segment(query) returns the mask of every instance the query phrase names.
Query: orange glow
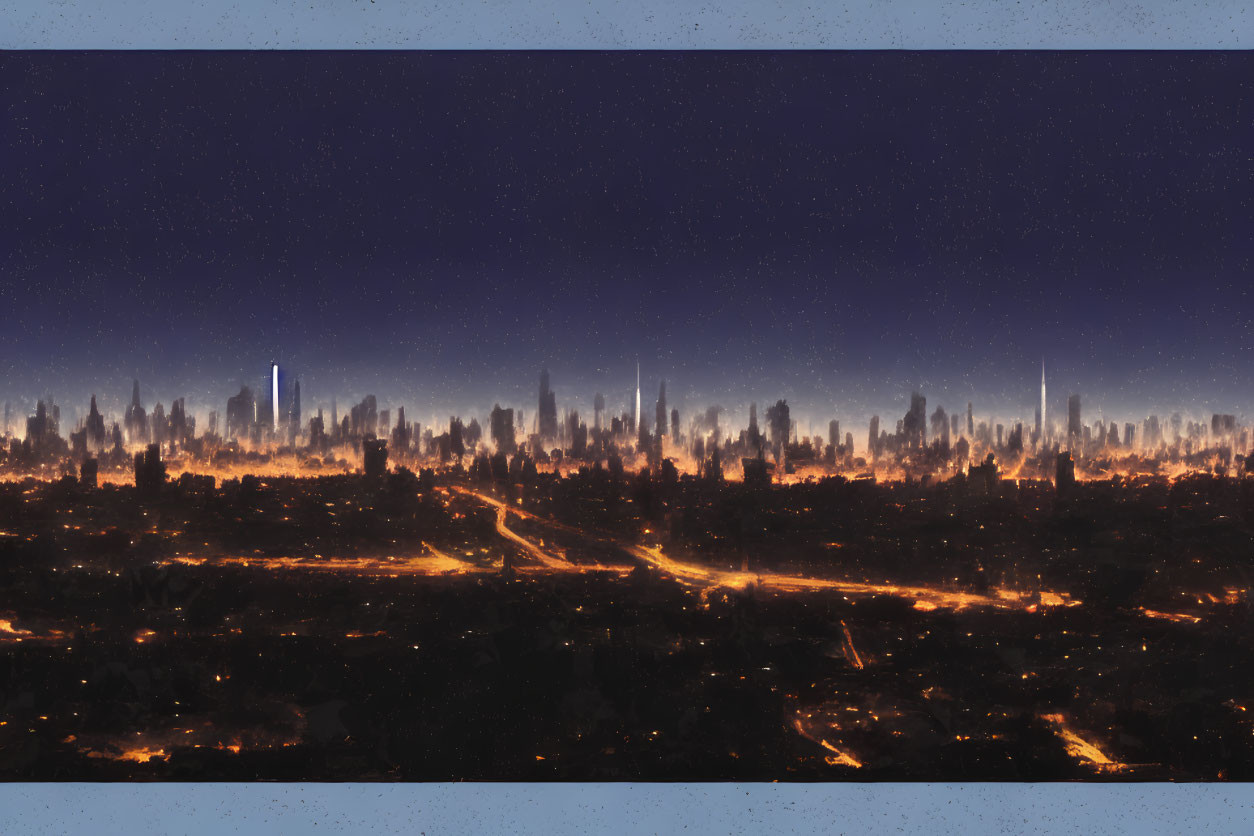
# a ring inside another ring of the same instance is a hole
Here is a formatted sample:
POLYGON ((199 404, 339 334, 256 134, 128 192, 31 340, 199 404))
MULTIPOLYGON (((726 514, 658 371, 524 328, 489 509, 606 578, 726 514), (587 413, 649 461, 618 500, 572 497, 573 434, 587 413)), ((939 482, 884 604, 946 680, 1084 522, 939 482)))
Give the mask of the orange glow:
POLYGON ((488 571, 471 563, 459 560, 424 543, 427 553, 419 556, 392 559, 382 558, 314 558, 221 556, 212 558, 185 556, 175 557, 166 562, 192 566, 201 566, 209 563, 220 566, 250 567, 271 570, 282 570, 392 576, 433 576, 488 571))
POLYGON ((841 625, 845 641, 845 648, 846 656, 856 669, 863 669, 865 666, 853 643, 851 634, 848 628, 842 620, 841 625))
MULTIPOLYGON (((998 588, 990 595, 949 590, 939 588, 869 583, 788 575, 768 572, 757 573, 722 570, 679 561, 665 556, 659 547, 631 546, 629 551, 655 568, 673 576, 680 582, 694 587, 744 589, 753 584, 760 588, 786 592, 831 591, 855 595, 888 595, 915 599, 915 608, 922 610, 941 608, 960 610, 968 607, 1017 608, 1024 606, 1033 593, 998 588)), ((1041 593, 1042 604, 1047 595, 1067 606, 1076 606, 1082 602, 1064 593, 1041 593)))
POLYGON ((0 619, 0 633, 6 634, 12 636, 27 636, 32 635, 30 631, 16 628, 10 620, 0 619))
POLYGON ((800 716, 793 719, 793 727, 801 736, 819 745, 833 754, 825 757, 825 762, 833 766, 843 766, 855 768, 862 768, 862 762, 849 752, 841 749, 834 745, 824 738, 819 737, 810 732, 800 716))
POLYGON ((86 753, 88 758, 98 758, 139 763, 146 763, 154 758, 167 758, 165 749, 142 746, 115 751, 105 752, 93 750, 86 753))
POLYGON ((1126 768, 1126 765, 1113 760, 1109 757, 1096 745, 1084 739, 1068 725, 1064 716, 1059 713, 1041 715, 1041 719, 1053 725, 1056 733, 1064 742, 1068 755, 1104 771, 1120 771, 1126 768))
POLYGON ((1198 623, 1202 620, 1201 617, 1188 614, 1163 612, 1142 607, 1138 609, 1144 616, 1152 618, 1166 620, 1178 623, 1198 623))

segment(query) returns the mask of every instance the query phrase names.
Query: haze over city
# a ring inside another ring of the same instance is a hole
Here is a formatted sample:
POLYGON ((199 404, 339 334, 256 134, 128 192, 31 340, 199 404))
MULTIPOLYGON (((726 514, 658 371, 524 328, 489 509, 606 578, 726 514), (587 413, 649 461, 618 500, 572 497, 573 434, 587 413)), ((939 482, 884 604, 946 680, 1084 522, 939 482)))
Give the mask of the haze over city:
POLYGON ((0 235, 0 328, 9 346, 0 358, 0 394, 29 413, 45 393, 78 413, 93 392, 105 411, 124 411, 134 377, 150 402, 183 397, 202 416, 277 361, 301 374, 310 405, 372 394, 423 418, 529 404, 538 368, 549 367, 562 404, 588 413, 594 393, 625 400, 639 359, 650 392, 662 378, 685 412, 720 403, 744 424, 749 402, 787 398, 799 420, 865 422, 916 389, 953 411, 969 402, 1003 420, 1030 419, 1040 361, 1046 360, 1059 413, 1069 391, 1128 421, 1178 411, 1194 417, 1254 411, 1250 324, 1251 176, 1243 142, 1249 102, 1229 80, 1250 67, 1244 54, 966 53, 888 54, 196 54, 10 53, 0 57, 8 116, 0 132, 0 235))

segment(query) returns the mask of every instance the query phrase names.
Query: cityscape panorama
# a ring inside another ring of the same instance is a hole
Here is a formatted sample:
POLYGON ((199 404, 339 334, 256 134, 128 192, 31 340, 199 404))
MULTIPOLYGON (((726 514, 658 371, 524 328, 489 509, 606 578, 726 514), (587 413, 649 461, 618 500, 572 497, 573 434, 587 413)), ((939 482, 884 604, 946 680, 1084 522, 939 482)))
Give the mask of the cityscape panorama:
POLYGON ((0 778, 13 781, 1247 781, 1253 779, 1254 400, 1251 280, 1248 52, 0 52, 0 404, 0 778))

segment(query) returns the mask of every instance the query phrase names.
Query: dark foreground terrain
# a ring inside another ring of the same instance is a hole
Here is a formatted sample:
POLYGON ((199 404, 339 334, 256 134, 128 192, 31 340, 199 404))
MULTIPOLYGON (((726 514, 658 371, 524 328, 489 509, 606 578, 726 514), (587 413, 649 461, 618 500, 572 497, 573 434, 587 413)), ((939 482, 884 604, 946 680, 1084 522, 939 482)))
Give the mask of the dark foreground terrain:
POLYGON ((456 475, 400 472, 371 483, 360 476, 209 482, 187 477, 156 490, 29 481, 0 484, 0 777, 11 779, 687 780, 1254 779, 1254 690, 1248 574, 1254 561, 1252 480, 1208 477, 1079 484, 1060 496, 1048 482, 880 484, 839 479, 763 487, 592 473, 507 486, 456 475))

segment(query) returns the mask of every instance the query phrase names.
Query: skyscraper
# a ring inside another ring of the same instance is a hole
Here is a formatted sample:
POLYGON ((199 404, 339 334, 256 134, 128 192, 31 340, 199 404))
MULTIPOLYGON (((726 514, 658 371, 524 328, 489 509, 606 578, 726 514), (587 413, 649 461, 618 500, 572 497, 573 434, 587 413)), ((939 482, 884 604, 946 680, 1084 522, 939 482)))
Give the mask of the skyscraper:
POLYGON ((558 428, 555 395, 550 386, 549 370, 545 369, 541 371, 538 404, 538 434, 542 440, 549 441, 557 438, 558 428))
POLYGON ((276 362, 272 362, 271 371, 271 379, 270 384, 272 415, 272 428, 277 429, 280 423, 279 417, 280 412, 279 368, 276 362))
POLYGON ((1081 414, 1080 394, 1072 394, 1068 400, 1068 437, 1070 443, 1075 444, 1082 434, 1081 414))
POLYGON ((640 425, 641 413, 640 377, 640 367, 638 361, 637 366, 637 380, 635 392, 634 422, 638 430, 640 425))
POLYGON ((666 400, 666 386, 665 381, 661 381, 655 413, 655 433, 659 439, 667 433, 667 422, 668 414, 666 400))
POLYGON ((920 393, 914 392, 911 396, 911 405, 909 411, 903 418, 903 430, 906 444, 912 447, 923 447, 926 442, 926 399, 920 393))
POLYGON ((1037 429, 1041 439, 1041 443, 1044 443, 1044 435, 1047 425, 1046 400, 1045 369, 1044 362, 1042 358, 1041 388, 1040 405, 1040 410, 1037 429))
POLYGON ((241 386, 240 392, 236 395, 228 398, 226 412, 226 436, 228 440, 239 437, 247 438, 256 419, 256 403, 252 391, 246 386, 241 386))
POLYGON ((90 450, 94 452, 103 449, 106 441, 104 420, 97 407, 96 397, 93 393, 90 402, 90 411, 85 423, 86 435, 90 450))
POLYGON ((293 428, 293 432, 298 429, 301 423, 302 414, 301 407, 301 396, 299 379, 296 379, 293 384, 293 388, 291 402, 289 406, 289 424, 293 428))
POLYGON ((148 421, 146 412, 141 403, 139 386, 138 381, 134 379, 132 401, 124 417, 124 423, 130 443, 147 443, 148 437, 148 421))

